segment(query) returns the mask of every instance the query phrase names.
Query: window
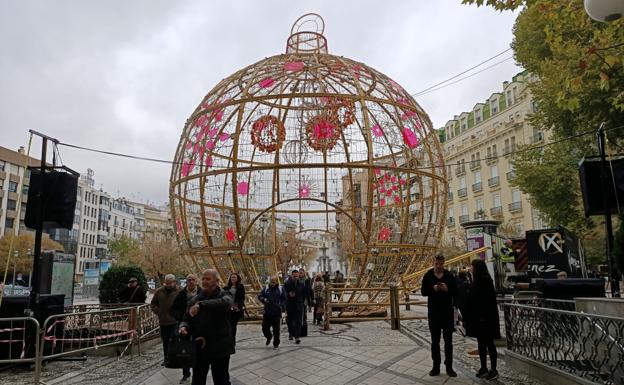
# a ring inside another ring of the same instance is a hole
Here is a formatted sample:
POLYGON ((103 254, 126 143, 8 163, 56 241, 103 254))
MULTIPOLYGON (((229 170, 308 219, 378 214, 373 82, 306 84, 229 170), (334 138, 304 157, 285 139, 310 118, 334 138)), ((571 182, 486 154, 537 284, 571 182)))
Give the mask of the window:
POLYGON ((453 207, 449 207, 448 210, 448 218, 453 218, 454 216, 454 209, 453 207))
POLYGON ((520 190, 518 188, 514 188, 510 191, 512 192, 512 202, 520 202, 521 200, 520 190))
POLYGON ((461 210, 462 216, 468 215, 468 205, 465 203, 461 205, 461 210))
POLYGON ((461 177, 460 179, 459 177, 459 188, 461 189, 466 188, 466 181, 465 177, 461 177))
POLYGON ((16 209, 16 201, 11 199, 8 199, 7 202, 7 210, 10 210, 15 211, 16 209))
POLYGON ((494 114, 498 112, 498 107, 499 103, 497 99, 495 99, 491 101, 491 110, 492 114, 494 114))
POLYGON ((493 207, 500 207, 501 205, 501 201, 500 194, 494 194, 492 198, 493 203, 493 207))
POLYGON ((500 176, 498 174, 498 170, 497 165, 494 165, 490 167, 490 174, 492 178, 500 176))
POLYGON ((492 146, 492 150, 493 156, 496 156, 497 154, 496 144, 493 144, 492 146))
POLYGON ((511 151, 515 151, 516 147, 515 138, 515 136, 512 136, 510 139, 511 147, 511 151))
POLYGON ((17 183, 13 181, 9 181, 9 192, 12 193, 16 193, 17 191, 17 183))
POLYGON ((491 157, 492 153, 491 155, 491 147, 487 147, 486 153, 486 157, 488 158, 491 157))
POLYGON ((476 200, 476 209, 477 211, 481 211, 485 209, 484 208, 483 200, 484 199, 480 198, 476 200))
POLYGON ((5 232, 6 230, 7 229, 12 229, 14 224, 14 219, 12 218, 6 218, 5 223, 5 232))
POLYGON ((0 171, 4 171, 5 169, 5 163, 4 161, 0 161, 0 171))
POLYGON ((506 96, 507 105, 509 106, 513 104, 512 102, 511 91, 512 90, 508 90, 506 93, 507 98, 506 96))
POLYGON ((477 171, 474 173, 475 177, 475 183, 480 183, 481 181, 481 172, 479 171, 477 171))

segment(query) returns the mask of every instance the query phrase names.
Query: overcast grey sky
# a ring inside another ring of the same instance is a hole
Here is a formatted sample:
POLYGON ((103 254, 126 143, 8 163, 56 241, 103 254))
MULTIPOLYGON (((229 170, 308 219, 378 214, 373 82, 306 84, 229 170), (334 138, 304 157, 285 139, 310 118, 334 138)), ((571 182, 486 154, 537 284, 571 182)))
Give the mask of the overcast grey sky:
MULTIPOLYGON (((27 144, 30 127, 65 142, 111 151, 172 160, 185 121, 204 96, 218 81, 245 66, 272 55, 283 53, 292 23, 303 13, 316 12, 324 17, 330 53, 360 61, 384 73, 414 93, 446 79, 508 48, 511 41, 515 14, 462 5, 460 0, 365 1, 168 1, 164 0, 54 1, 4 0, 0 4, 0 145, 13 149, 27 144)), ((61 147, 63 163, 80 172, 90 168, 95 170, 96 185, 113 195, 160 203, 168 199, 169 165, 122 159, 61 147)), ((416 98, 429 114, 436 127, 485 99, 520 70, 512 59, 462 82, 416 98)), ((30 153, 40 153, 40 140, 36 140, 30 153)), ((488 64, 494 63, 512 55, 508 52, 488 64)))

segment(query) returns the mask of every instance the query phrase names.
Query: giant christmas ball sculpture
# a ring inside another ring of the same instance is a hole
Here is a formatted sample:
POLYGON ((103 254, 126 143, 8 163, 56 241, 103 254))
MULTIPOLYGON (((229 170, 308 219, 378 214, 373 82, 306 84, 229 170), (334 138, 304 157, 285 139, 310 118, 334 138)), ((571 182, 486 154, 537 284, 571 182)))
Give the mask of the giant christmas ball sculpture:
POLYGON ((315 232, 334 239, 339 255, 331 257, 342 260, 350 287, 379 287, 397 281, 400 273, 409 274, 429 265, 441 238, 446 212, 447 183, 441 148, 436 133, 426 113, 400 85, 382 73, 360 62, 329 54, 323 22, 319 15, 309 14, 297 20, 287 41, 285 53, 264 59, 238 71, 221 81, 202 100, 186 122, 176 152, 170 180, 170 204, 178 236, 192 269, 216 268, 224 280, 233 271, 241 273, 248 284, 258 289, 268 276, 279 275, 305 262, 312 247, 305 234, 315 232))

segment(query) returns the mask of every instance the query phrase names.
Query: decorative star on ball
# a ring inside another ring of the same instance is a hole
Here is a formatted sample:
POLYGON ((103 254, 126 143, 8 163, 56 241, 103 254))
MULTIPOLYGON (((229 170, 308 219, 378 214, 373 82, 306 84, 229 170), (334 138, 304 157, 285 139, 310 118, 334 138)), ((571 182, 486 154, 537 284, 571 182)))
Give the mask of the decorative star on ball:
POLYGON ((299 187, 299 197, 302 198, 308 198, 310 195, 310 190, 311 190, 310 186, 306 183, 302 183, 299 187))
POLYGON ((233 242, 236 238, 236 234, 233 228, 227 228, 225 234, 226 238, 228 242, 233 242))
POLYGON ((382 227, 379 231, 378 236, 378 240, 381 241, 388 241, 390 238, 392 234, 392 230, 390 228, 386 227, 382 227))

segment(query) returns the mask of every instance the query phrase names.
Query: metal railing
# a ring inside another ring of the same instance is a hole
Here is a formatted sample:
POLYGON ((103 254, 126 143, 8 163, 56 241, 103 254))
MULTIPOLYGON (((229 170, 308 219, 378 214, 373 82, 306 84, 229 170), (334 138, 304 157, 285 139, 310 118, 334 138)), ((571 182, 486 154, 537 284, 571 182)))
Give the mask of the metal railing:
MULTIPOLYGON (((611 317, 578 312, 515 304, 504 304, 504 313, 507 349, 522 356, 558 369, 578 377, 602 384, 624 384, 624 318, 611 317)), ((555 301, 559 306, 564 302, 555 301)))
POLYGON ((29 317, 15 317, 11 318, 0 318, 0 364, 32 363, 35 368, 34 379, 34 383, 39 384, 41 369, 41 361, 37 353, 40 346, 40 327, 39 323, 35 318, 29 317))
POLYGON ((66 307, 64 314, 53 315, 47 318, 41 326, 36 319, 27 317, 0 318, 0 364, 34 363, 34 384, 40 384, 42 362, 66 356, 75 355, 108 346, 125 345, 122 355, 135 343, 140 354, 140 341, 156 335, 159 328, 158 316, 151 311, 149 305, 143 305, 121 304, 94 304, 92 305, 79 305, 66 307))

